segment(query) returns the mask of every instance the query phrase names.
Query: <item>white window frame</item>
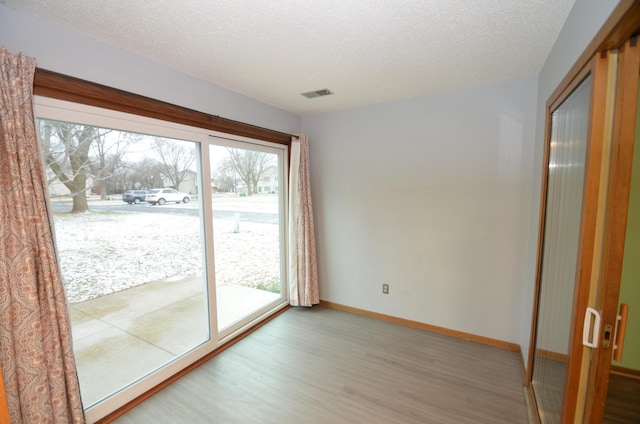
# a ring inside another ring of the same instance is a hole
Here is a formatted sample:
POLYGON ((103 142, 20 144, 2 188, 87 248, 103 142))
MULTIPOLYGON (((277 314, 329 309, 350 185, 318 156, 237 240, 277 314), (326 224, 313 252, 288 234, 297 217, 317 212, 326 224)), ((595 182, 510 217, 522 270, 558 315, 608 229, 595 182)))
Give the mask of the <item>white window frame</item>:
POLYGON ((87 422, 91 423, 99 420, 135 399, 212 352, 261 321, 276 313, 289 305, 287 282, 287 232, 287 204, 288 146, 160 120, 108 109, 101 108, 40 96, 34 96, 34 114, 36 119, 46 119, 77 123, 94 126, 195 142, 199 149, 200 173, 200 181, 202 200, 199 204, 204 244, 204 270, 207 280, 208 304, 210 339, 166 365, 149 373, 134 384, 125 388, 85 410, 87 422), (206 190, 211 173, 209 163, 209 145, 220 145, 220 139, 237 147, 249 143, 254 148, 281 151, 281 180, 285 183, 281 185, 280 199, 281 297, 277 300, 252 314, 223 332, 218 332, 217 320, 213 240, 213 219, 211 190, 206 190))

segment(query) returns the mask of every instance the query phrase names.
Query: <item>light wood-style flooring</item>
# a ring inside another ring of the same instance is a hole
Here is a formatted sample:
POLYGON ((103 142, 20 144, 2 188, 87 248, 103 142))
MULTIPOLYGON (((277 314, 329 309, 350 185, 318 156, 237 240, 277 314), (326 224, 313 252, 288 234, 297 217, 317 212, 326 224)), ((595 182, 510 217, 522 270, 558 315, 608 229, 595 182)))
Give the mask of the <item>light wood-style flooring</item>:
POLYGON ((604 424, 636 424, 640 423, 640 379, 621 376, 611 373, 610 378, 606 402, 604 424))
POLYGON ((116 420, 116 424, 141 423, 305 423, 398 423, 515 424, 528 422, 524 396, 520 357, 518 353, 457 339, 320 306, 312 308, 292 308, 116 420))

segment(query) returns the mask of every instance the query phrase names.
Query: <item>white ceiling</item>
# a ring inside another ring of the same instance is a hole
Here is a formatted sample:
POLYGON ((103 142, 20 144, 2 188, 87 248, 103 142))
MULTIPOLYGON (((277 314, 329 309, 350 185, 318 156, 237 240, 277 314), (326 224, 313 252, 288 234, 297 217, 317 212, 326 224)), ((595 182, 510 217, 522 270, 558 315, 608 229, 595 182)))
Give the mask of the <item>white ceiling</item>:
POLYGON ((338 110, 456 89, 531 77, 538 74, 575 0, 179 0, 0 0, 10 7, 38 16, 96 39, 296 114, 306 114, 338 110), (300 93, 324 88, 334 91, 334 95, 312 99, 304 98, 300 93))

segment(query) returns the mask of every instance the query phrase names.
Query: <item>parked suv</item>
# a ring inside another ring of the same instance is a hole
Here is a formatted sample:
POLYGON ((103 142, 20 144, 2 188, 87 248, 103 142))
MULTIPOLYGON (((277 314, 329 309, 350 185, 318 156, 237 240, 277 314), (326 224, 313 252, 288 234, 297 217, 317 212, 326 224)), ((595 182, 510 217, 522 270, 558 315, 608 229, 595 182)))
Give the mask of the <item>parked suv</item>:
POLYGON ((130 204, 138 204, 145 201, 147 193, 147 191, 143 190, 128 190, 123 193, 122 198, 123 201, 130 204))
POLYGON ((153 189, 149 190, 146 196, 146 201, 153 205, 158 204, 163 205, 167 202, 172 202, 181 203, 179 202, 189 203, 190 199, 189 195, 170 188, 164 188, 160 189, 153 189))

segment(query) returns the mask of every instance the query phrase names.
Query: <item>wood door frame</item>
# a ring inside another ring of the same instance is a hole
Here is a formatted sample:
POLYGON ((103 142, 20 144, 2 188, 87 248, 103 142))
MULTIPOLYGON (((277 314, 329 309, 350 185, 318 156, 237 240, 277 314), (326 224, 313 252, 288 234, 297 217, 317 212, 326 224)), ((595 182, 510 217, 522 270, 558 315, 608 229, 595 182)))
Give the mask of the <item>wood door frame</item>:
MULTIPOLYGON (((634 36, 621 48, 616 98, 611 165, 611 170, 608 187, 607 211, 604 234, 604 247, 601 283, 598 295, 598 306, 603 327, 608 324, 615 328, 617 319, 629 200, 636 126, 640 64, 640 46, 637 46, 637 37, 634 36)), ((593 352, 587 396, 586 422, 603 422, 613 347, 605 348, 601 346, 593 352)))
POLYGON ((567 365, 562 415, 562 422, 573 422, 576 411, 575 407, 579 392, 579 381, 570 377, 580 373, 583 352, 581 325, 588 302, 595 238, 601 178, 602 148, 604 125, 604 114, 601 110, 606 95, 608 60, 608 55, 603 55, 592 58, 557 96, 549 99, 546 109, 546 137, 543 170, 543 188, 541 202, 536 283, 536 304, 532 321, 532 338, 530 346, 528 381, 536 415, 538 415, 537 401, 531 386, 537 337, 538 309, 542 272, 546 222, 548 171, 551 137, 551 124, 552 114, 574 91, 586 78, 590 76, 589 125, 587 135, 584 181, 580 221, 579 242, 572 305, 572 320, 568 342, 567 365))
POLYGON ((594 268, 594 254, 597 249, 597 242, 596 238, 598 221, 602 179, 602 161, 605 124, 605 117, 604 110, 606 102, 609 59, 609 55, 595 55, 591 62, 590 73, 592 80, 592 88, 590 104, 590 118, 587 149, 580 234, 580 241, 572 308, 572 323, 569 340, 568 360, 561 423, 573 423, 577 413, 576 407, 580 393, 580 379, 574 377, 580 375, 584 352, 582 336, 582 327, 586 309, 589 305, 589 296, 594 268))
MULTIPOLYGON (((604 131, 604 99, 606 95, 606 65, 607 51, 620 47, 640 29, 640 2, 629 0, 622 0, 614 10, 603 26, 547 101, 544 151, 536 279, 527 371, 527 384, 535 415, 539 423, 537 406, 531 385, 537 328, 544 229, 546 214, 546 198, 548 171, 550 129, 550 118, 552 112, 591 71, 594 76, 590 115, 592 119, 589 132, 589 139, 581 229, 581 243, 579 254, 576 289, 573 304, 573 320, 570 339, 568 371, 563 403, 562 423, 573 423, 576 416, 576 407, 579 391, 579 376, 582 359, 582 344, 580 328, 589 297, 589 292, 592 270, 598 208, 602 146, 604 131)), ((606 368, 608 382, 608 364, 603 365, 606 355, 601 355, 593 360, 598 364, 598 374, 589 381, 588 393, 592 408, 586 411, 588 423, 591 417, 597 418, 597 406, 594 402, 602 397, 602 384, 596 385, 606 368), (600 392, 595 392, 594 387, 600 388, 600 392)), ((619 292, 619 279, 616 286, 610 278, 601 285, 605 297, 619 292)), ((608 253, 613 242, 619 243, 619 235, 609 240, 610 235, 607 231, 605 248, 608 253)), ((604 317, 610 318, 613 300, 609 300, 604 317)), ((612 172, 622 172, 623 164, 620 169, 612 169, 612 172)), ((613 314, 617 314, 617 296, 615 306, 613 314)), ((607 205, 607 219, 609 219, 609 207, 613 205, 607 205)), ((603 398, 601 407, 603 413, 605 403, 603 398)), ((605 262, 615 259, 607 256, 605 262)), ((626 208, 624 224, 626 228, 626 208)), ((616 202, 618 210, 622 207, 616 202)), ((604 394, 606 400, 606 387, 604 394)), ((620 157, 621 152, 615 158, 620 157)))

